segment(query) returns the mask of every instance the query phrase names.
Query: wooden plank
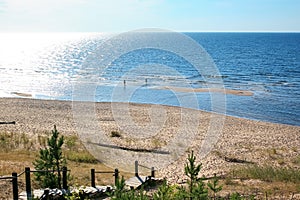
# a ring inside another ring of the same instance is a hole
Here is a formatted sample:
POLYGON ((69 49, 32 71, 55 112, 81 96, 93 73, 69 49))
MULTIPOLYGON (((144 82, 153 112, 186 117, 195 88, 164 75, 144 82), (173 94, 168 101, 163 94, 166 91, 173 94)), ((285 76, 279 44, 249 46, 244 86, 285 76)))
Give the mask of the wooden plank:
POLYGON ((136 176, 134 177, 133 177, 125 181, 125 184, 131 188, 135 189, 142 185, 142 184, 146 182, 147 179, 148 181, 148 177, 146 176, 136 176))
POLYGON ((12 122, 0 122, 1 125, 10 124, 16 125, 15 124, 17 123, 14 121, 10 121, 12 122))

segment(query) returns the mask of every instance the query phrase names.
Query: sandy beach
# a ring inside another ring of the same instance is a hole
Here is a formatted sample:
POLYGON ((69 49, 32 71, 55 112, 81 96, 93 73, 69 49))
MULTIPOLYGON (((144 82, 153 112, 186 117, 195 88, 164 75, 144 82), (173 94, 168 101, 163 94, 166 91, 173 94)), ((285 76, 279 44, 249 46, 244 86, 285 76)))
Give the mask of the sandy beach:
MULTIPOLYGON (((268 164, 275 166, 281 166, 298 167, 291 161, 300 154, 300 127, 257 121, 226 116, 222 130, 217 142, 212 150, 206 157, 199 161, 203 164, 202 174, 206 176, 211 176, 215 173, 220 174, 225 174, 232 167, 244 164, 235 161, 239 160, 256 163, 260 165, 268 164)), ((135 128, 130 127, 123 131, 122 128, 127 122, 125 118, 113 114, 112 108, 117 108, 119 113, 123 112, 122 108, 128 108, 128 104, 116 103, 96 103, 97 119, 105 134, 109 136, 112 131, 118 131, 122 134, 122 138, 111 138, 114 143, 127 148, 137 149, 141 148, 150 150, 165 146, 176 134, 181 131, 182 112, 188 120, 190 115, 197 116, 200 122, 199 124, 191 122, 196 134, 195 138, 189 143, 185 153, 173 162, 158 171, 159 176, 168 178, 172 183, 184 181, 183 172, 183 167, 188 151, 193 149, 197 153, 209 128, 211 119, 219 115, 206 112, 176 107, 158 105, 153 109, 164 110, 165 116, 164 121, 153 137, 149 137, 134 141, 130 140, 131 135, 125 133, 132 130, 134 135, 135 128)), ((50 131, 55 123, 60 132, 67 135, 72 134, 77 134, 76 123, 74 120, 72 108, 72 102, 64 101, 41 100, 20 98, 0 98, 0 122, 16 121, 16 125, 0 125, 0 132, 12 132, 20 134, 25 133, 32 136, 50 131)), ((154 106, 143 104, 129 104, 129 110, 133 122, 141 126, 147 127, 147 124, 154 120, 150 110, 154 106)), ((150 160, 149 163, 155 163, 155 160, 150 160)), ((121 159, 117 162, 123 162, 121 159)))

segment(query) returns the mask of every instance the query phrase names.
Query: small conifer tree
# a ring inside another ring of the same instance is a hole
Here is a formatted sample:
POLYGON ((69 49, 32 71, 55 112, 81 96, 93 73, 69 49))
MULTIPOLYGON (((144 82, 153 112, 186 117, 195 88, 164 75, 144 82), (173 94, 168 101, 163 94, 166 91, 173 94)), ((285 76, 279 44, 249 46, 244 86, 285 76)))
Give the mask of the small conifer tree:
POLYGON ((33 164, 36 170, 41 172, 35 172, 36 179, 42 187, 49 188, 57 188, 61 189, 62 187, 62 181, 61 174, 62 168, 66 166, 66 161, 62 153, 62 146, 64 143, 64 137, 62 136, 59 137, 59 133, 57 130, 55 125, 54 124, 54 128, 52 131, 52 135, 47 141, 47 146, 49 146, 44 149, 41 149, 39 153, 39 158, 34 161, 33 164), (56 172, 58 173, 54 173, 54 171, 56 172))
POLYGON ((213 199, 216 199, 216 194, 220 191, 221 191, 223 186, 221 185, 219 185, 219 180, 216 175, 217 174, 214 174, 214 178, 213 178, 212 182, 208 182, 207 185, 208 186, 211 191, 212 189, 213 195, 213 199))
POLYGON ((198 175, 201 169, 202 165, 201 163, 197 165, 196 162, 196 158, 193 151, 188 156, 187 162, 186 162, 184 170, 185 170, 185 175, 189 177, 188 183, 189 189, 189 193, 188 195, 190 200, 197 199, 206 199, 208 194, 208 192, 206 188, 205 189, 205 185, 202 180, 198 178, 198 175))
POLYGON ((193 191, 194 185, 197 179, 197 177, 201 169, 202 164, 197 165, 195 164, 196 158, 194 155, 194 154, 193 150, 192 153, 188 155, 188 161, 185 166, 184 171, 185 169, 185 175, 189 177, 189 185, 190 193, 194 192, 193 191))

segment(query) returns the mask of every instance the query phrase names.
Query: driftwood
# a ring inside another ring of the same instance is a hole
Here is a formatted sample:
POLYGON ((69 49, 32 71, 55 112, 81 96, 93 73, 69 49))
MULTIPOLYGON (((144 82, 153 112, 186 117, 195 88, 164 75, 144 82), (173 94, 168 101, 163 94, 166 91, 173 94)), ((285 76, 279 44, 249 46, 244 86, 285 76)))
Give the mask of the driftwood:
POLYGON ((10 122, 0 122, 0 125, 7 124, 11 124, 15 125, 17 123, 14 121, 10 122))
POLYGON ((115 145, 107 144, 98 143, 88 142, 88 144, 91 144, 104 147, 115 149, 119 149, 127 151, 140 152, 148 153, 165 154, 170 154, 170 152, 161 150, 153 149, 135 148, 126 147, 120 146, 115 145))
POLYGON ((229 162, 238 163, 253 164, 255 163, 253 162, 244 160, 235 158, 230 158, 225 156, 225 158, 224 156, 225 161, 229 162))

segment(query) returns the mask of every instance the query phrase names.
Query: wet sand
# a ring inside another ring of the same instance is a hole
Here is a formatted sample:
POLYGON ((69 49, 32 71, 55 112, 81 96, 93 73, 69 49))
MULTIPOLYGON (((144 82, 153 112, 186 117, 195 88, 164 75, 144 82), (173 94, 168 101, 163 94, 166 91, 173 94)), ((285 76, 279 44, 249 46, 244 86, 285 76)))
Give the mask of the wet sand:
POLYGON ((178 92, 196 92, 194 93, 203 92, 208 92, 219 93, 235 95, 242 96, 252 96, 253 94, 253 92, 244 90, 237 90, 229 89, 211 88, 192 88, 178 87, 174 87, 164 86, 166 87, 158 88, 159 89, 166 89, 178 92))

